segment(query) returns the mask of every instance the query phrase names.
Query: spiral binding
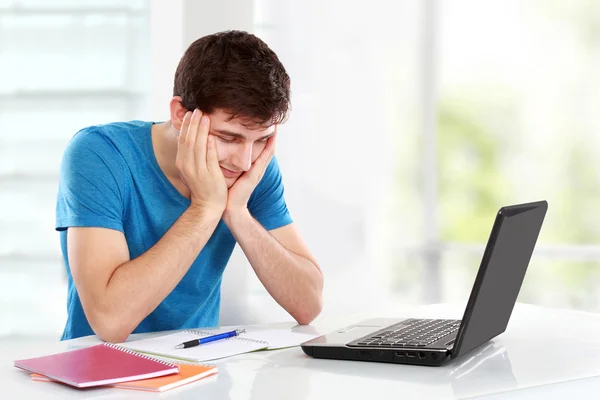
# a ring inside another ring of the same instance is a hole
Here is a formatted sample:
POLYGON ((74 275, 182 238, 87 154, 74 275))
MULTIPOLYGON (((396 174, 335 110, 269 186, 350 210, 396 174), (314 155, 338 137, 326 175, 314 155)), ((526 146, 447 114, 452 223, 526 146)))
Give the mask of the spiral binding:
POLYGON ((146 355, 140 353, 112 343, 109 343, 105 342, 104 345, 114 349, 122 351, 126 353, 130 354, 146 359, 161 363, 161 364, 174 368, 178 367, 179 366, 175 364, 161 359, 156 358, 146 355))
MULTIPOLYGON (((224 340, 229 340, 244 341, 253 343, 264 344, 265 342, 263 341, 247 338, 242 337, 238 335, 239 336, 233 336, 229 338, 228 338, 224 340)), ((210 336, 214 334, 214 332, 209 332, 200 330, 188 329, 189 330, 185 330, 185 332, 200 336, 210 336)))
POLYGON ((216 367, 216 365, 215 364, 211 364, 199 362, 188 361, 180 360, 175 360, 177 361, 172 361, 174 364, 179 365, 190 365, 194 366, 211 367, 216 367))

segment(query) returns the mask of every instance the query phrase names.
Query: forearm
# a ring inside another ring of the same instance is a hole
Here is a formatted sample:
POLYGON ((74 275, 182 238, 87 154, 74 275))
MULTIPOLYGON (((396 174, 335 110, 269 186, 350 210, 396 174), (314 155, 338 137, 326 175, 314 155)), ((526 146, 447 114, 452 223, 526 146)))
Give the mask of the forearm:
POLYGON ((206 244, 213 233, 220 219, 220 214, 192 206, 186 210, 157 243, 142 255, 119 266, 114 272, 107 283, 101 302, 104 320, 109 324, 109 336, 124 340, 147 315, 151 313, 171 292, 180 281, 206 244))
POLYGON ((224 220, 242 249, 258 277, 271 296, 300 324, 308 324, 320 313, 322 306, 322 298, 323 278, 320 270, 312 261, 293 252, 286 248, 269 233, 250 215, 249 211, 245 210, 234 214, 224 214, 224 220))

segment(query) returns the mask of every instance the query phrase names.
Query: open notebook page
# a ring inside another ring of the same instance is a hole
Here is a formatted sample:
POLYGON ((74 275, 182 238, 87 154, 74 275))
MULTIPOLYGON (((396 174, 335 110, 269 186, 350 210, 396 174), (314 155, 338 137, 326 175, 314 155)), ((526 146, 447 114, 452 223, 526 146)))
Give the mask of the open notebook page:
POLYGON ((217 359, 250 352, 258 350, 275 349, 297 346, 304 342, 314 338, 318 335, 298 333, 285 330, 259 330, 246 332, 238 336, 185 349, 173 349, 178 344, 201 337, 209 336, 221 332, 225 332, 226 328, 217 330, 186 330, 158 337, 122 343, 121 346, 141 352, 199 362, 217 359))
POLYGON ((269 343, 261 341, 245 338, 242 335, 212 342, 189 348, 183 349, 174 349, 175 346, 181 343, 202 337, 214 335, 215 331, 187 330, 163 336, 140 340, 122 343, 121 346, 140 352, 198 362, 213 360, 254 351, 267 348, 269 343))

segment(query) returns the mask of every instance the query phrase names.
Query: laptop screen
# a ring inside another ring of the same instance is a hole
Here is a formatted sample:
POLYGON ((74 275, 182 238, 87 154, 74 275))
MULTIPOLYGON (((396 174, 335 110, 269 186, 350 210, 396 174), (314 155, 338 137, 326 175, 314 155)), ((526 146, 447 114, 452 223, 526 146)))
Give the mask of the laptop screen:
POLYGON ((501 208, 496 217, 468 303, 456 340, 452 353, 452 358, 464 354, 505 331, 517 298, 543 222, 547 208, 547 201, 531 203, 501 208))

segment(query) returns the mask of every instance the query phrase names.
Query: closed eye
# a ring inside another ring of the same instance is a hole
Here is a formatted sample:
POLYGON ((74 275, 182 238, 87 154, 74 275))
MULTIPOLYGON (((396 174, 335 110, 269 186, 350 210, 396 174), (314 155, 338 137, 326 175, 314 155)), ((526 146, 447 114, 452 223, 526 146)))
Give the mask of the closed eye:
POLYGON ((258 141, 258 142, 263 143, 267 142, 273 135, 272 135, 265 137, 259 140, 258 141))
POLYGON ((222 137, 219 136, 218 139, 225 143, 232 143, 236 140, 234 139, 229 139, 222 137))

